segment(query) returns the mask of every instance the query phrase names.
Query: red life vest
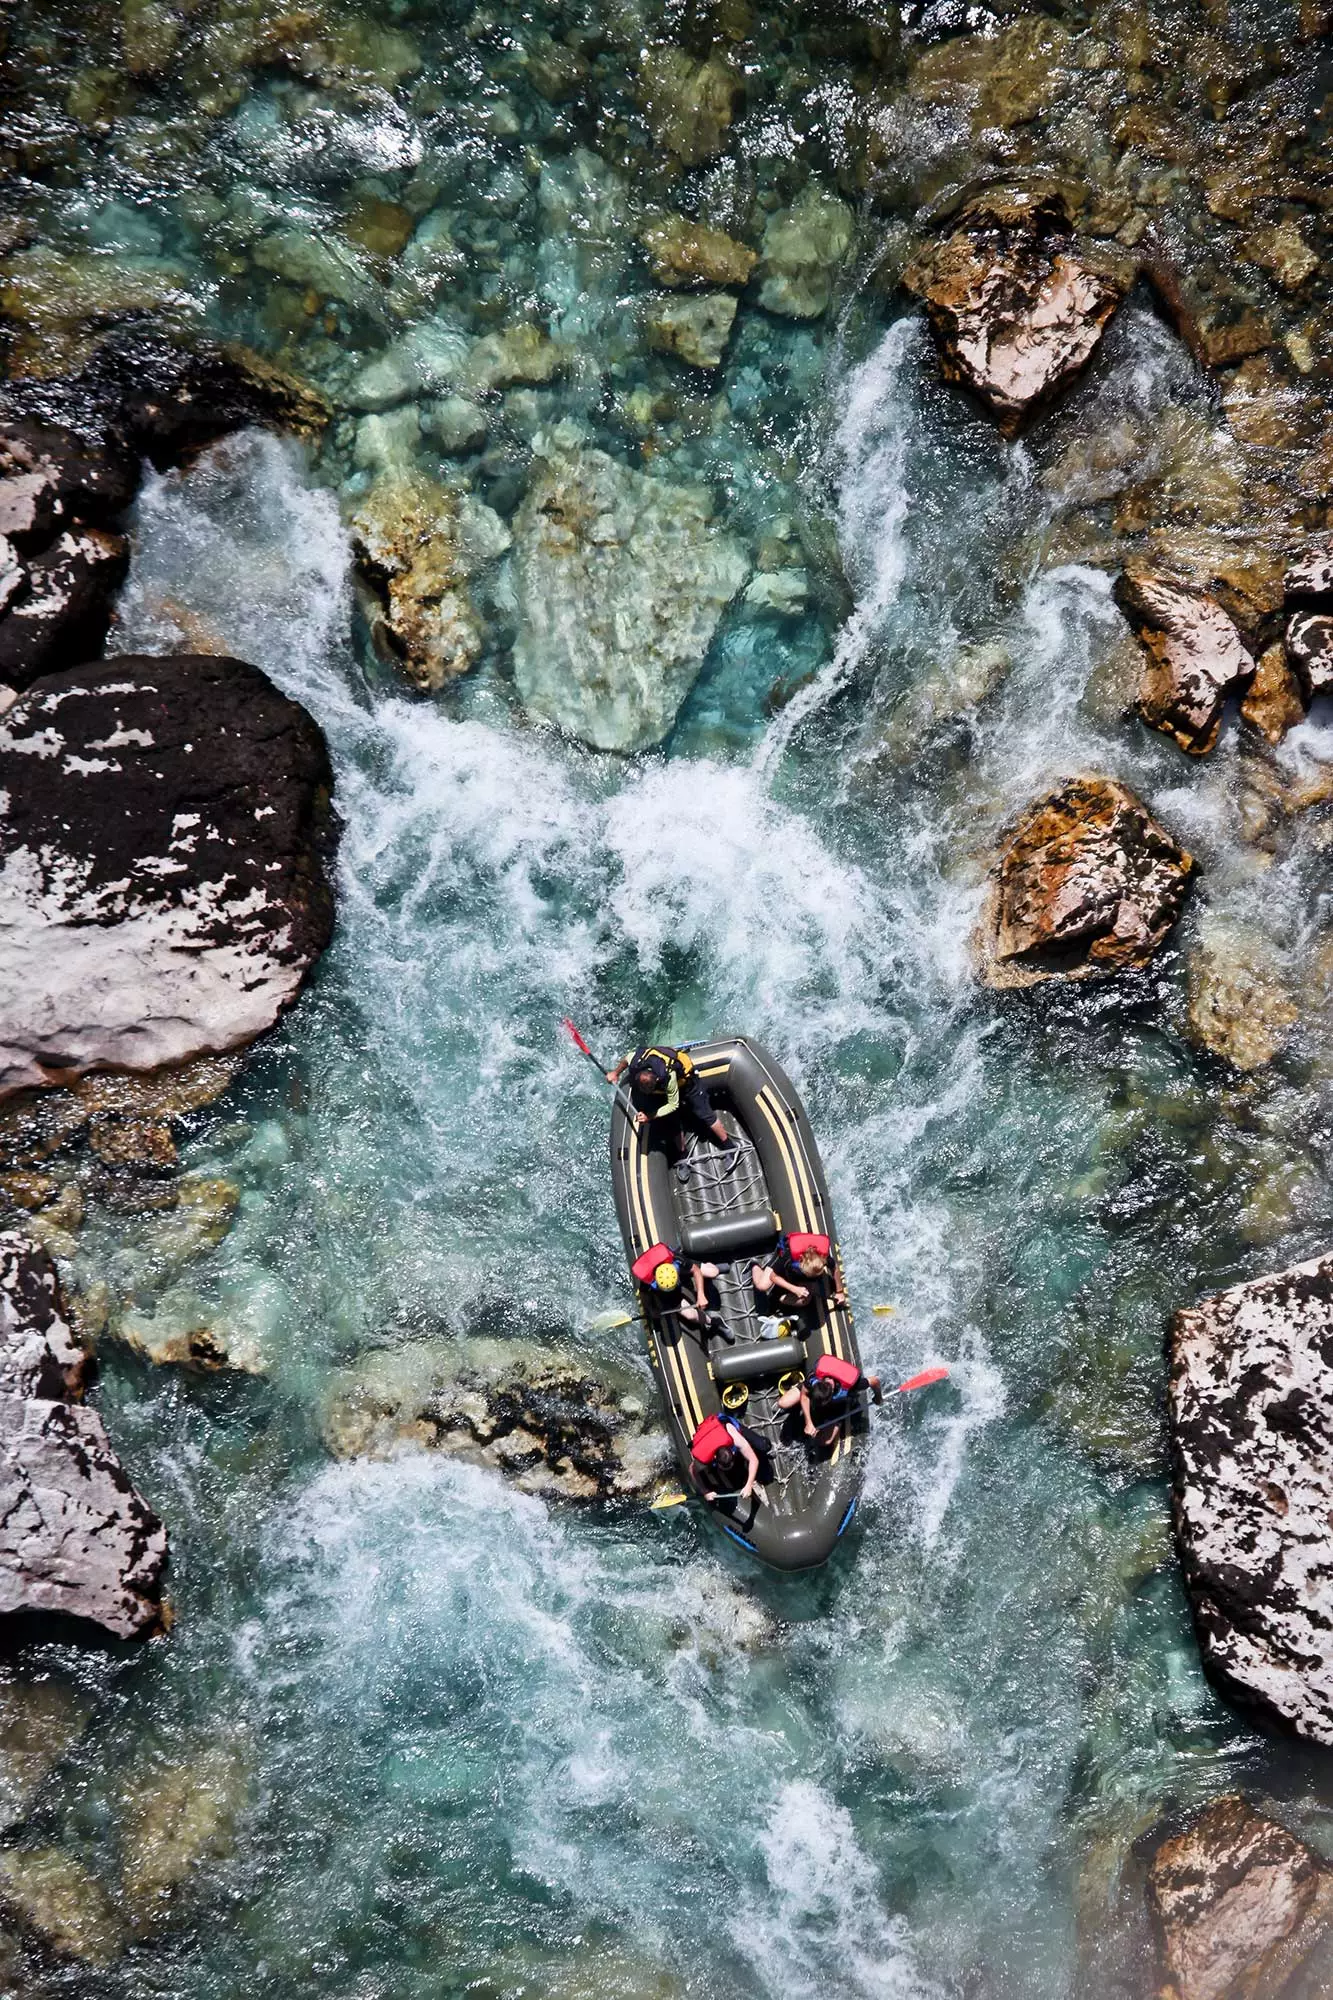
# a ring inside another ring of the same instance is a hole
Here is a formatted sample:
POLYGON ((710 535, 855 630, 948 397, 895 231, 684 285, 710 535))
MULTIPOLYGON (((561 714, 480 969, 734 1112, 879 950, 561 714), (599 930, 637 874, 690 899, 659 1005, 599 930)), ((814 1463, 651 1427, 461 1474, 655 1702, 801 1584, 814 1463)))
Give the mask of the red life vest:
POLYGON ((732 1442, 729 1427, 720 1416, 713 1414, 705 1418, 695 1432, 691 1445, 691 1457, 700 1464, 709 1464, 718 1451, 732 1442))
POLYGON ((656 1272, 663 1264, 675 1261, 672 1251, 664 1244, 658 1242, 633 1262, 631 1269, 635 1279, 643 1283, 651 1282, 656 1272))
POLYGON ((794 1263, 798 1264, 802 1256, 809 1252, 814 1252, 827 1259, 830 1253, 830 1238, 826 1235, 794 1232, 789 1234, 786 1239, 787 1250, 794 1263))
POLYGON ((816 1379, 830 1380, 848 1392, 853 1389, 861 1382, 861 1371, 855 1364, 826 1353, 819 1357, 814 1372, 816 1379))

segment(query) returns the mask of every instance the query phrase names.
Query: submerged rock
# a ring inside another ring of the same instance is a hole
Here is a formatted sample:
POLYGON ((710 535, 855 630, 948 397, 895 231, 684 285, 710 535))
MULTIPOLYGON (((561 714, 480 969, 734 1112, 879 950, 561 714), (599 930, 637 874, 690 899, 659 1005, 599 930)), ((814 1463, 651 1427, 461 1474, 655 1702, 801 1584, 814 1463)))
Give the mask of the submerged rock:
POLYGON ((90 1711, 71 1689, 52 1679, 32 1680, 10 1679, 0 1683, 0 1829, 7 1830, 25 1820, 51 1772, 80 1739, 89 1724, 90 1711))
POLYGON ((206 1863, 224 1860, 235 1850, 237 1821, 249 1793, 252 1758, 245 1743, 223 1741, 204 1744, 188 1761, 165 1764, 154 1762, 136 1771, 124 1797, 121 1831, 122 1873, 121 1893, 139 1933, 160 1922, 189 1881, 206 1863))
POLYGON ((650 1490, 663 1468, 666 1441, 649 1423, 636 1383, 609 1370, 594 1378, 562 1351, 484 1340, 415 1343, 371 1353, 333 1379, 326 1405, 324 1432, 329 1447, 338 1457, 385 1456, 405 1448, 441 1450, 505 1473, 523 1492, 583 1501, 638 1496, 650 1490))
POLYGON ((849 206, 811 182, 792 206, 773 215, 765 225, 759 271, 759 302, 764 309, 784 317, 807 319, 822 316, 830 304, 834 279, 847 256, 854 238, 854 219, 849 206))
POLYGON ((547 385, 568 368, 570 357, 566 347, 535 326, 523 324, 481 338, 472 345, 458 371, 459 384, 471 395, 478 396, 520 384, 547 385))
POLYGON ((1333 1560, 1328 1527, 1333 1514, 1333 1470, 1327 1442, 1333 1428, 1333 1256, 1327 1256, 1233 1287, 1176 1314, 1170 1338, 1169 1405, 1173 1459, 1173 1513, 1183 1575, 1205 1664, 1225 1692, 1304 1737, 1333 1745, 1333 1560))
POLYGON ((1255 2000, 1283 1993, 1333 1920, 1333 1870, 1281 1825, 1260 1815, 1238 1794, 1216 1799, 1186 1831, 1162 1842, 1153 1857, 1148 1874, 1148 1897, 1157 1932, 1166 2000, 1255 2000))
POLYGON ((1028 986, 1050 978, 1078 979, 1145 967, 1180 916, 1195 864, 1128 788, 1106 777, 1073 778, 1027 811, 1006 844, 995 872, 980 941, 984 980, 994 988, 1028 986))
POLYGON ((106 1888, 78 1860, 60 1848, 0 1850, 0 1909, 59 1957, 72 1959, 96 1969, 107 1967, 122 1953, 126 1942, 125 1926, 106 1888))
POLYGON ((468 590, 469 579, 509 549, 511 538, 501 518, 483 504, 418 474, 385 477, 374 486, 350 524, 364 572, 383 594, 382 649, 389 652, 410 682, 423 691, 435 690, 473 666, 484 648, 484 631, 468 590))
POLYGON ((515 683, 528 709, 600 749, 633 752, 662 742, 696 679, 723 610, 747 581, 750 560, 742 544, 715 525, 712 495, 704 486, 679 484, 633 471, 598 450, 539 437, 535 476, 515 522, 520 623, 515 653, 515 683))
POLYGON ((1280 1051, 1299 1014, 1290 994, 1272 971, 1272 946, 1263 936, 1210 926, 1188 960, 1188 1016, 1191 1038, 1242 1071, 1256 1070, 1271 1061, 1280 1051))
POLYGON ((649 306, 644 323, 651 346, 700 369, 711 370, 718 367, 725 351, 737 310, 736 298, 725 292, 713 292, 692 296, 662 300, 649 306))
POLYGON ((333 902, 325 868, 332 840, 331 769, 321 732, 303 708, 279 693, 257 668, 226 657, 123 657, 43 680, 0 719, 0 781, 6 800, 0 827, 0 915, 7 946, 0 982, 0 1096, 31 1085, 65 1082, 95 1066, 145 1071, 250 1043, 292 1004, 330 935, 333 902))
POLYGON ((652 275, 656 283, 673 288, 688 286, 745 286, 757 260, 757 253, 722 231, 676 214, 654 221, 645 227, 640 238, 649 256, 652 275))
POLYGON ((946 379, 966 386, 996 417, 1004 434, 1014 436, 1084 370, 1124 292, 1120 280, 1092 266, 1075 247, 1063 202, 1020 193, 982 196, 962 212, 959 228, 944 241, 929 245, 906 267, 903 283, 924 301, 946 379))
POLYGON ((0 1613, 55 1613, 87 1620, 119 1638, 144 1637, 162 1627, 162 1584, 167 1555, 166 1530, 135 1491, 113 1450, 99 1416, 80 1401, 85 1360, 70 1334, 50 1259, 19 1235, 0 1237, 0 1613))
POLYGON ((1255 673, 1255 660, 1234 621, 1208 593, 1163 571, 1133 563, 1123 571, 1115 586, 1116 600, 1134 630, 1147 658, 1134 711, 1150 726, 1168 734, 1190 755, 1206 755, 1216 744, 1227 699, 1249 684, 1255 673))

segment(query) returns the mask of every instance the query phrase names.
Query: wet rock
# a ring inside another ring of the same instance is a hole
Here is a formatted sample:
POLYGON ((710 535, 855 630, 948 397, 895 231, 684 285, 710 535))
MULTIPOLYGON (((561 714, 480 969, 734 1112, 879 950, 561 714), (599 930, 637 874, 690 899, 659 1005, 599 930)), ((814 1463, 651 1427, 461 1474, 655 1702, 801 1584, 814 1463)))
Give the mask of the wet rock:
POLYGON ((1182 1569, 1205 1665, 1226 1693, 1303 1737, 1333 1744, 1333 1573, 1328 1532, 1333 1490, 1327 1440, 1333 1425, 1333 1377, 1327 1357, 1333 1340, 1333 1254, 1233 1287, 1176 1314, 1169 1342, 1169 1409, 1173 1462, 1173 1513, 1182 1569))
POLYGON ((377 413, 393 410, 425 393, 447 390, 462 371, 468 352, 468 341, 451 324, 429 319, 383 349, 356 372, 345 393, 349 408, 377 413))
POLYGON ((737 310, 736 299, 724 291, 657 301, 645 313, 645 328, 651 346, 700 369, 711 370, 719 366, 725 351, 737 310))
POLYGON ((846 258, 854 238, 854 219, 848 205, 810 182, 791 207, 771 216, 765 226, 758 277, 760 282, 759 302, 765 310, 784 317, 804 319, 820 317, 830 305, 834 281, 846 258))
POLYGON ((138 470, 130 455, 114 442, 100 447, 87 444, 69 429, 18 417, 0 424, 0 532, 18 551, 28 553, 45 548, 63 531, 78 524, 111 525, 133 499, 138 483, 138 470))
POLYGON ((1300 691, 1307 704, 1319 696, 1333 693, 1333 613, 1299 611, 1289 620, 1286 636, 1286 655, 1300 691))
POLYGON ((1296 222, 1288 220, 1257 232, 1246 240, 1244 247, 1247 257, 1272 273, 1283 290, 1298 292, 1320 267, 1319 255, 1309 246, 1296 222))
POLYGON ((1240 1795, 1216 1799, 1186 1831, 1162 1842, 1152 1859, 1146 1889, 1157 1933, 1164 1994, 1175 2000, 1258 2000, 1283 1994, 1333 1920, 1333 1872, 1314 1852, 1277 1823, 1262 1816, 1240 1795))
POLYGON ((254 264, 262 271, 270 272, 302 290, 309 289, 319 299, 336 301, 374 321, 382 319, 385 303, 382 289, 370 265, 351 246, 330 235, 323 236, 302 228, 279 229, 261 239, 253 251, 254 264))
POLYGON ((671 215, 651 222, 643 231, 640 239, 649 255, 652 276, 657 283, 672 288, 716 285, 741 287, 746 284, 757 260, 757 253, 724 232, 678 215, 671 215))
POLYGON ((1006 678, 1013 664, 1008 648, 995 642, 961 646, 948 658, 914 678, 903 698, 896 706, 879 742, 892 763, 899 764, 916 758, 939 737, 967 724, 1006 678))
POLYGON ((423 691, 435 690, 473 666, 483 650, 484 632, 467 587, 471 578, 509 549, 511 537, 500 517, 483 504, 418 475, 385 478, 375 486, 352 518, 352 531, 364 571, 384 595, 384 641, 409 682, 423 691))
POLYGON ((129 550, 126 538, 105 530, 82 528, 61 533, 49 549, 27 559, 22 587, 15 592, 0 622, 0 682, 20 691, 30 686, 38 677, 100 654, 109 629, 115 595, 128 570, 129 550))
POLYGON ((41 380, 62 375, 89 360, 101 331, 118 323, 150 316, 188 321, 197 311, 183 267, 162 259, 99 251, 66 251, 40 243, 10 254, 0 271, 0 314, 16 331, 9 358, 9 374, 41 380))
POLYGON ((715 157, 723 148, 729 128, 744 100, 742 78, 717 54, 697 63, 681 48, 669 46, 650 50, 643 59, 639 80, 639 98, 658 149, 669 154, 684 167, 692 167, 715 157))
POLYGON ((1299 1015, 1291 996, 1272 969, 1272 944, 1258 933, 1210 924, 1188 958, 1188 1019, 1191 1038, 1242 1071, 1256 1070, 1270 1062, 1280 1051, 1299 1015))
POLYGON ((596 1379, 561 1350, 483 1340, 420 1342, 371 1353, 333 1379, 326 1405, 324 1432, 329 1447, 338 1457, 385 1456, 405 1448, 441 1450, 506 1473, 521 1490, 549 1497, 583 1501, 638 1496, 650 1490, 664 1466, 666 1440, 650 1425, 637 1381, 612 1369, 600 1369, 596 1379))
POLYGON ((123 1951, 126 1941, 124 1924, 104 1886, 75 1858, 59 1848, 29 1849, 0 1849, 0 1906, 12 1920, 57 1955, 96 1968, 107 1968, 123 1951))
POLYGON ((1084 370, 1124 293, 1121 281, 1089 263, 1075 246, 1063 203, 1051 199, 983 197, 962 213, 960 227, 944 241, 927 246, 904 271, 904 284, 924 300, 946 379, 966 386, 997 418, 1004 434, 1013 437, 1084 370))
POLYGON ((72 1690, 53 1679, 27 1680, 15 1678, 0 1682, 0 1829, 7 1830, 22 1822, 39 1796, 48 1776, 84 1734, 90 1718, 88 1709, 72 1690))
POLYGON ((1195 864, 1128 788, 1105 777, 1083 777, 1069 780, 1026 813, 1007 842, 994 875, 979 942, 985 983, 996 988, 1027 986, 1052 978, 1076 979, 1144 967, 1178 921, 1195 864))
POLYGON ((0 981, 0 1096, 33 1085, 66 1082, 98 1066, 141 1071, 248 1044, 292 1004, 331 933, 332 899, 326 868, 332 841, 331 768, 318 725, 253 667, 232 659, 186 655, 159 659, 127 656, 49 678, 30 689, 0 720, 0 784, 7 795, 0 835, 7 973, 0 981))
POLYGON ((749 561, 742 544, 716 527, 709 489, 638 474, 602 452, 551 437, 539 437, 534 478, 515 522, 520 623, 515 656, 515 684, 528 709, 599 749, 636 752, 663 741, 697 676, 723 609, 747 581, 749 561))
POLYGON ((32 1166, 83 1140, 98 1115, 158 1124, 180 1119, 217 1101, 232 1083, 243 1061, 239 1055, 213 1057, 143 1076, 97 1071, 61 1089, 22 1093, 0 1107, 0 1159, 16 1166, 32 1166))
POLYGON ((0 1613, 56 1613, 86 1620, 121 1638, 147 1636, 162 1626, 162 1584, 167 1555, 166 1530, 135 1491, 110 1444, 99 1416, 79 1401, 85 1358, 70 1336, 55 1275, 43 1253, 17 1235, 3 1237, 0 1258, 0 1613))
POLYGON ((519 325, 485 337, 474 343, 459 371, 459 385, 472 395, 483 395, 518 384, 546 385, 566 370, 569 358, 566 348, 534 325, 519 325))
POLYGON ((1306 706, 1301 682, 1289 662, 1286 649, 1280 642, 1265 649, 1258 661, 1253 679, 1242 701, 1240 716, 1272 745, 1280 743, 1288 732, 1304 719, 1306 706))
POLYGON ((486 441, 488 426, 486 414, 476 404, 461 396, 451 395, 421 403, 419 417, 421 435, 446 456, 464 456, 480 449, 486 441))
POLYGON ((803 617, 810 607, 813 594, 809 574, 804 567, 789 567, 774 571, 762 570, 753 576, 744 593, 744 601, 751 609, 785 619, 803 617))
MULTIPOLYGON (((130 1307, 112 1319, 113 1336, 143 1359, 161 1367, 179 1367, 206 1374, 225 1371, 260 1376, 266 1373, 266 1359, 259 1345, 247 1329, 232 1324, 220 1309, 187 1291, 166 1293, 150 1314, 130 1307)), ((158 1268, 185 1261, 170 1254, 173 1245, 168 1245, 168 1258, 153 1257, 158 1268)), ((211 1246, 201 1240, 200 1251, 211 1246)), ((156 1243, 149 1248, 154 1253, 159 1247, 156 1243)))
POLYGON ((127 1118, 114 1114, 99 1114, 90 1121, 88 1140, 92 1152, 107 1166, 166 1171, 178 1164, 178 1155, 170 1126, 164 1122, 127 1118))
POLYGON ((122 1898, 130 1910, 135 1931, 141 1934, 162 1920, 192 1877, 209 1864, 225 1860, 235 1850, 237 1821, 249 1794, 252 1757, 243 1741, 204 1744, 186 1761, 168 1763, 155 1761, 136 1771, 124 1797, 121 1828, 122 1898))
POLYGON ((1226 699, 1248 685, 1255 672, 1255 661, 1233 620, 1209 594, 1162 571, 1136 564, 1125 567, 1115 586, 1116 601, 1132 626, 1147 658, 1135 710, 1147 724, 1167 734, 1191 755, 1205 755, 1216 745, 1226 699))

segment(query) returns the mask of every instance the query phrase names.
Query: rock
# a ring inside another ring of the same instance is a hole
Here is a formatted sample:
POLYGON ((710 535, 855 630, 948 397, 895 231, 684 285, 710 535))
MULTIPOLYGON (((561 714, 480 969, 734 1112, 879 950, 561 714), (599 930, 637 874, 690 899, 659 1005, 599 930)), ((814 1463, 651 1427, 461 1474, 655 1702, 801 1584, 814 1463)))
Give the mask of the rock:
POLYGON ((283 228, 263 237, 254 248, 253 259, 261 271, 272 272, 302 290, 311 290, 319 300, 335 300, 376 323, 383 317, 385 303, 382 289, 371 267, 351 246, 330 235, 321 235, 304 228, 283 228))
POLYGON ((324 1435, 337 1457, 386 1456, 404 1448, 439 1449, 506 1473, 522 1490, 550 1497, 588 1501, 638 1496, 652 1489, 665 1463, 665 1440, 649 1423, 636 1381, 609 1369, 595 1379, 561 1350, 485 1340, 414 1342, 399 1348, 373 1351, 333 1379, 326 1404, 324 1435))
POLYGON ((119 323, 150 316, 188 320, 198 313, 185 269, 161 258, 93 250, 62 250, 40 243, 9 255, 0 272, 0 315, 18 331, 10 357, 10 373, 38 380, 64 374, 71 361, 78 365, 90 358, 100 330, 119 323))
POLYGON ((0 1613, 54 1613, 86 1620, 121 1638, 148 1636, 163 1624, 162 1584, 167 1555, 166 1530, 132 1487, 95 1412, 79 1402, 85 1358, 70 1337, 54 1272, 43 1252, 12 1233, 0 1243, 0 1613))
POLYGON ((567 368, 569 357, 566 349, 538 328, 530 325, 517 325, 474 342, 459 372, 460 385, 471 395, 482 395, 521 383, 541 385, 553 380, 567 368))
POLYGON ((743 80, 717 54, 697 63, 681 48, 669 46, 649 50, 644 56, 639 75, 639 100, 657 146, 687 168, 714 158, 723 148, 730 125, 744 100, 743 80))
POLYGON ((448 323, 437 319, 425 321, 379 352, 358 371, 347 388, 346 399, 350 408, 378 413, 393 410, 425 393, 446 390, 462 371, 469 352, 466 338, 448 323))
POLYGON ((252 1759, 244 1742, 207 1743, 185 1762, 151 1763, 136 1770, 124 1797, 121 1829, 122 1895, 131 1912, 136 1932, 141 1933, 163 1919, 183 1886, 206 1863, 224 1860, 235 1850, 237 1821, 248 1797, 252 1759))
POLYGON ((722 231, 677 215, 670 215, 646 225, 640 239, 648 253, 652 276, 657 283, 672 288, 714 285, 745 286, 757 260, 755 252, 722 231))
POLYGON ((261 1376, 267 1372, 265 1358, 255 1340, 245 1331, 231 1327, 216 1309, 189 1295, 168 1294, 151 1314, 128 1309, 114 1323, 115 1337, 141 1358, 157 1366, 180 1367, 203 1373, 229 1372, 261 1376))
POLYGON ((322 735, 309 714, 274 688, 258 669, 233 659, 187 655, 157 659, 127 656, 49 678, 30 689, 0 720, 0 783, 6 802, 0 825, 0 919, 6 946, 0 985, 0 1097, 27 1086, 67 1082, 93 1067, 144 1071, 248 1044, 292 1005, 331 932, 332 773, 322 735))
POLYGON ((1258 231, 1245 240, 1244 251, 1251 260, 1272 273, 1281 287, 1288 292, 1298 292, 1320 267, 1320 258, 1306 241, 1296 223, 1287 219, 1278 225, 1258 231))
POLYGON ((1277 1056, 1299 1015, 1289 993, 1271 970, 1272 945, 1260 934, 1225 928, 1210 924, 1188 958, 1188 1019, 1191 1038, 1242 1071, 1257 1070, 1277 1056))
POLYGON ((170 1169, 178 1164, 179 1158, 170 1127, 165 1122, 126 1118, 113 1113, 105 1113, 94 1116, 89 1125, 89 1145, 98 1159, 108 1166, 156 1170, 170 1169))
POLYGON ((1226 699, 1248 685, 1255 672, 1255 661, 1234 622, 1216 601, 1205 592, 1166 573, 1141 564, 1131 564, 1116 581, 1115 597, 1147 656, 1135 711, 1145 722, 1167 734, 1191 755, 1208 754, 1218 739, 1226 699))
POLYGON ((908 264, 902 282, 924 300, 945 378, 969 389, 997 418, 1004 435, 1014 437, 1033 416, 1048 405, 1085 369, 1124 293, 1120 281, 1092 265, 1076 250, 1062 202, 1035 198, 1008 202, 984 197, 961 215, 962 226, 943 242, 930 245, 908 264))
POLYGON ((182 1118, 217 1101, 229 1086, 241 1066, 242 1057, 235 1055, 208 1058, 146 1076, 97 1072, 77 1080, 67 1088, 24 1093, 0 1107, 0 1160, 30 1166, 85 1138, 93 1118, 103 1113, 138 1122, 160 1123, 182 1118))
POLYGON ((468 399, 455 394, 421 403, 419 413, 419 430, 443 455, 464 456, 480 449, 486 441, 488 422, 485 412, 468 399))
POLYGON ((722 611, 746 582, 750 563, 742 545, 714 525, 712 496, 706 487, 673 483, 631 470, 600 451, 540 436, 532 483, 515 522, 520 623, 514 657, 515 685, 530 711, 600 749, 630 752, 650 748, 665 739, 702 665, 722 611))
POLYGON ((650 305, 644 318, 650 345, 699 369, 715 369, 721 362, 736 314, 736 299, 725 291, 657 301, 650 305))
POLYGON ((1174 1317, 1169 1350, 1169 1411, 1173 1460, 1173 1514, 1183 1574, 1205 1665, 1226 1693, 1307 1739, 1333 1745, 1333 1567, 1328 1554, 1333 1485, 1327 1442, 1333 1422, 1333 1258, 1331 1254, 1205 1298, 1174 1317))
POLYGON ((1258 1814, 1243 1797, 1232 1794, 1215 1800, 1186 1831, 1164 1841, 1153 1854, 1146 1890, 1158 1937, 1164 2000, 1265 2000, 1283 1993, 1333 1920, 1333 1872, 1316 1854, 1277 1823, 1258 1814))
POLYGON ((105 1887, 76 1859, 57 1847, 33 1850, 12 1848, 0 1850, 0 1905, 7 1915, 54 1953, 98 1969, 107 1967, 121 1954, 126 1941, 124 1925, 105 1887))
POLYGON ((1007 842, 995 872, 980 939, 984 982, 995 988, 1027 986, 1052 978, 1077 979, 1144 967, 1178 921, 1195 864, 1127 787, 1105 777, 1072 778, 1027 811, 1007 842))
POLYGON ((1279 643, 1265 649, 1259 658, 1253 679, 1241 703, 1241 717, 1273 745, 1280 743, 1289 730, 1304 719, 1306 706, 1300 681, 1288 661, 1286 648, 1279 643))
POLYGON ((833 282, 849 251, 854 237, 854 219, 849 206, 811 181, 791 207, 773 214, 765 225, 759 271, 759 304, 766 310, 784 317, 807 319, 822 316, 831 302, 833 282))
POLYGON ((1333 601, 1333 536, 1323 535, 1312 539, 1289 564, 1284 574, 1284 593, 1288 604, 1333 601))
POLYGON ((61 534, 50 548, 26 561, 24 586, 13 596, 0 622, 0 681, 21 692, 39 677, 100 654, 110 625, 114 597, 129 568, 129 546, 124 537, 96 528, 75 528, 61 534))
POLYGON ((891 762, 898 765, 917 759, 941 734, 951 734, 969 722, 1010 673, 1013 664, 1009 649, 997 642, 961 645, 948 657, 915 678, 895 708, 879 741, 891 762))
POLYGON ((0 1827, 6 1831, 25 1820, 50 1774, 83 1735, 90 1718, 89 1710, 71 1689, 52 1679, 22 1680, 15 1678, 0 1682, 0 1827))
POLYGON ((751 609, 785 619, 803 617, 810 606, 812 594, 809 573, 802 567, 790 567, 775 571, 760 571, 753 576, 744 593, 744 601, 751 609))
POLYGON ((47 547, 59 533, 76 524, 110 525, 134 499, 139 475, 131 456, 113 441, 102 447, 87 444, 66 427, 19 418, 0 423, 0 531, 17 550, 30 552, 47 547))
POLYGON ((348 212, 345 226, 347 236, 360 248, 381 259, 394 259, 403 251, 416 228, 416 219, 404 207, 366 191, 355 201, 348 212))
POLYGON ((481 503, 414 474, 379 481, 353 517, 351 527, 365 575, 384 593, 384 642, 411 683, 423 691, 435 690, 473 666, 483 650, 484 633, 467 588, 470 577, 509 549, 511 537, 500 517, 481 503))
POLYGON ((1333 613, 1298 611, 1288 623, 1285 644, 1287 658, 1303 699, 1307 704, 1318 696, 1333 693, 1333 613))

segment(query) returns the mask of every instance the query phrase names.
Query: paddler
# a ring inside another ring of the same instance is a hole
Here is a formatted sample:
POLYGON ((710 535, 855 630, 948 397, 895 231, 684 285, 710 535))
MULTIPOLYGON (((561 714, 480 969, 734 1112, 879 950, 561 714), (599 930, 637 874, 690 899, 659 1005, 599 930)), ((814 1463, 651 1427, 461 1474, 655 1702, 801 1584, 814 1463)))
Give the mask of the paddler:
POLYGON ((710 1262, 693 1261, 686 1263, 680 1252, 663 1243, 657 1243, 635 1260, 631 1267, 632 1275, 649 1290, 653 1291, 666 1311, 673 1312, 689 1324, 718 1331, 730 1342, 735 1337, 713 1311, 707 1294, 707 1284, 719 1277, 719 1266, 710 1262), (693 1304, 682 1295, 682 1277, 688 1278, 693 1293, 693 1304))
POLYGON ((709 1503, 731 1497, 742 1501, 750 1498, 758 1482, 772 1474, 771 1446, 764 1436, 727 1413, 705 1417, 692 1438, 690 1468, 695 1484, 709 1503), (744 1483, 738 1488, 736 1483, 743 1465, 745 1474, 744 1483))
POLYGON ((838 1426, 852 1411, 854 1396, 867 1389, 877 1405, 883 1401, 880 1377, 862 1371, 856 1364, 833 1355, 822 1354, 813 1371, 779 1397, 778 1408, 785 1410, 800 1408, 806 1435, 822 1446, 832 1444, 838 1426))
POLYGON ((845 1306, 847 1302, 842 1275, 828 1235, 805 1232, 780 1235, 775 1251, 753 1265, 751 1276, 757 1299, 772 1294, 774 1305, 778 1303, 778 1294, 789 1296, 798 1307, 808 1304, 815 1288, 830 1284, 829 1303, 834 1306, 845 1306))
POLYGON ((664 1144, 673 1137, 677 1154, 686 1153, 685 1113, 690 1115, 728 1153, 736 1152, 738 1144, 713 1108, 709 1093, 699 1076, 687 1051, 663 1045, 637 1048, 606 1074, 609 1083, 616 1084, 628 1073, 630 1099, 636 1126, 641 1130, 652 1122, 663 1121, 657 1128, 664 1144))

